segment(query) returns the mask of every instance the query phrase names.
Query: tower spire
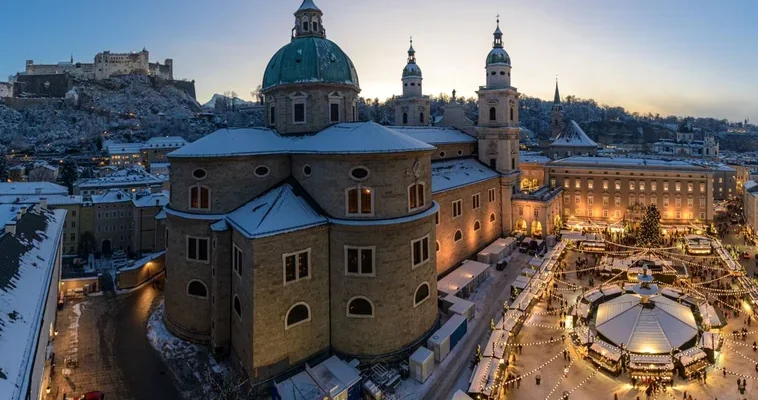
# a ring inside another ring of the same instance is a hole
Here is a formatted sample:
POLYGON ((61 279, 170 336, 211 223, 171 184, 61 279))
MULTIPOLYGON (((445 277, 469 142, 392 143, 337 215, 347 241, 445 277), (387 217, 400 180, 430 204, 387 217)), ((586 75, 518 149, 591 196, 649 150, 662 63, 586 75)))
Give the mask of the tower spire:
POLYGON ((497 25, 496 30, 494 33, 494 37, 493 48, 503 48, 502 38, 503 34, 499 26, 499 20, 500 16, 501 15, 497 14, 497 20, 496 18, 497 25))
POLYGON ((410 36, 410 47, 408 51, 408 64, 416 64, 415 51, 413 47, 413 38, 414 37, 410 36))
POLYGON ((556 82, 554 98, 554 104, 559 104, 561 103, 558 85, 558 79, 556 75, 556 82))

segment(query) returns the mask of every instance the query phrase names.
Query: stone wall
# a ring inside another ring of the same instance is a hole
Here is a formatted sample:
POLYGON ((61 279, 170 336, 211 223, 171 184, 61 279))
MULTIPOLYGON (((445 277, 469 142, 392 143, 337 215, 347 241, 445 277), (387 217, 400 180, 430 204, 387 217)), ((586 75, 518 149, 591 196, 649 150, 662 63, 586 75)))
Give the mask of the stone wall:
POLYGON ((338 353, 361 357, 372 357, 400 351, 415 343, 434 327, 437 316, 437 273, 435 269, 436 257, 433 245, 435 239, 434 214, 405 223, 361 226, 331 225, 330 257, 331 283, 332 349, 338 353), (346 274, 346 248, 348 246, 374 246, 374 276, 355 276, 346 274), (372 317, 351 317, 347 315, 348 302, 356 296, 363 296, 373 303, 374 313, 372 317), (411 240, 429 236, 429 261, 416 267, 412 266, 412 253, 411 240), (414 298, 417 288, 424 282, 429 284, 430 298, 414 307, 414 298))
POLYGON ((394 218, 408 215, 408 187, 417 181, 425 184, 425 202, 430 205, 431 193, 431 166, 428 152, 400 153, 389 155, 380 155, 376 154, 366 155, 329 156, 313 155, 296 155, 292 157, 292 174, 305 189, 328 214, 337 218, 363 219, 394 218), (374 199, 374 216, 347 216, 347 208, 346 193, 347 189, 360 186, 372 188, 374 199), (369 175, 365 180, 357 181, 350 176, 351 169, 361 166, 369 169, 369 175), (311 166, 311 176, 306 176, 303 170, 306 165, 311 166), (414 176, 414 164, 419 167, 419 179, 414 176))
POLYGON ((25 75, 17 74, 14 86, 14 93, 17 98, 22 96, 29 97, 58 98, 64 98, 66 93, 73 87, 73 78, 66 74, 34 75, 25 75))
POLYGON ((152 257, 137 261, 140 262, 131 267, 122 269, 117 271, 116 278, 117 288, 122 290, 136 287, 146 282, 157 275, 165 271, 165 253, 152 257))
POLYGON ((266 126, 274 128, 280 133, 285 135, 290 134, 312 133, 320 131, 334 123, 330 119, 330 102, 337 102, 340 106, 340 118, 338 122, 350 122, 357 121, 358 113, 357 109, 358 91, 353 86, 322 84, 300 84, 293 86, 278 86, 265 93, 266 117, 266 126), (294 104, 302 99, 301 95, 305 95, 306 113, 305 123, 294 123, 294 104), (275 114, 274 124, 271 124, 271 116, 272 106, 275 114), (335 93, 342 97, 333 97, 335 93))
POLYGON ((284 154, 274 156, 245 157, 202 159, 190 159, 172 158, 170 179, 171 185, 171 207, 180 211, 189 211, 189 190, 191 186, 200 185, 209 187, 211 192, 211 207, 210 211, 193 210, 194 213, 205 213, 216 214, 229 212, 250 201, 286 178, 290 175, 290 158, 284 154), (264 177, 257 177, 254 172, 258 166, 265 166, 269 168, 269 174, 264 177), (198 168, 205 169, 207 176, 200 180, 193 178, 193 171, 198 168))
POLYGON ((432 160, 437 160, 471 156, 476 150, 476 142, 472 143, 439 144, 434 145, 437 149, 432 154, 432 160))
POLYGON ((510 203, 504 211, 501 207, 501 189, 499 178, 494 178, 482 182, 434 194, 434 200, 440 205, 439 222, 436 228, 436 239, 439 244, 439 250, 437 254, 437 275, 443 275, 464 260, 474 255, 482 248, 501 236, 502 226, 502 217, 501 212, 510 212, 510 203), (462 200, 462 213, 459 217, 453 218, 453 201, 462 200), (472 196, 479 192, 480 207, 474 211, 472 196), (488 192, 491 188, 495 190, 495 201, 490 202, 488 192), (462 239, 456 243, 454 237, 457 230, 461 231, 462 239), (480 221, 480 230, 474 231, 474 225, 476 221, 480 221), (494 222, 489 218, 494 215, 494 222))

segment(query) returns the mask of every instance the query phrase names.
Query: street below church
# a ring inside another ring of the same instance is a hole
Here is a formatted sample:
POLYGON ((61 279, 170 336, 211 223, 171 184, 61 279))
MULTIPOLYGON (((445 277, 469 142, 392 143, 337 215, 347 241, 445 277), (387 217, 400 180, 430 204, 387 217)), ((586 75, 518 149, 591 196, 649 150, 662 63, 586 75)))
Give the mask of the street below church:
POLYGON ((102 391, 107 399, 132 400, 178 400, 180 397, 162 360, 151 346, 146 335, 147 322, 152 310, 162 299, 162 292, 148 284, 127 294, 117 294, 112 291, 106 291, 101 295, 68 301, 58 313, 57 327, 58 333, 54 342, 54 349, 56 366, 50 393, 46 400, 70 399, 91 391, 102 391))

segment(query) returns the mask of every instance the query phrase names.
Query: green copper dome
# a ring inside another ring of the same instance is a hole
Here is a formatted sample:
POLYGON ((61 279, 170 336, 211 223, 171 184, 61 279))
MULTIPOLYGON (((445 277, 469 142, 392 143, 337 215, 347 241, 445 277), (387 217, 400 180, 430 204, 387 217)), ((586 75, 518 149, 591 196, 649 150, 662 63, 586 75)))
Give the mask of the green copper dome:
POLYGON ((499 47, 494 47, 491 51, 487 56, 486 65, 501 64, 506 64, 510 65, 511 61, 509 55, 504 49, 499 47))
POLYGON ((413 63, 409 63, 404 67, 403 72, 403 78, 408 77, 417 77, 421 78, 422 74, 420 69, 417 64, 413 63))
POLYGON ((327 83, 351 85, 358 89, 359 85, 357 73, 351 60, 336 44, 329 40, 319 37, 300 37, 294 39, 288 44, 283 47, 275 54, 267 65, 263 80, 262 89, 266 90, 278 85, 305 83, 327 83))

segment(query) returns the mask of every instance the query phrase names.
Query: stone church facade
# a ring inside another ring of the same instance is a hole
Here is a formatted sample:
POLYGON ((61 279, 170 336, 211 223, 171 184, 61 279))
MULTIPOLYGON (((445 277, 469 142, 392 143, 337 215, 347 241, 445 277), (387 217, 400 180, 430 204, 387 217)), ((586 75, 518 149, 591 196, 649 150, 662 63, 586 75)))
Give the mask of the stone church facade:
POLYGON ((266 110, 266 128, 221 129, 167 155, 171 162, 171 198, 166 210, 166 262, 165 323, 177 336, 210 345, 218 355, 230 354, 238 360, 254 382, 270 378, 320 356, 332 353, 370 360, 404 357, 427 339, 438 326, 437 279, 495 239, 513 230, 512 200, 542 202, 552 209, 561 196, 531 198, 519 191, 518 112, 519 92, 511 84, 511 60, 502 45, 503 35, 498 26, 486 65, 486 85, 479 88, 480 119, 475 126, 463 117, 458 103, 449 105, 442 126, 429 126, 429 100, 421 93, 421 72, 412 46, 402 80, 404 86, 397 126, 381 126, 372 122, 357 122, 356 108, 360 88, 356 69, 349 57, 325 36, 322 11, 310 0, 305 0, 296 12, 291 41, 274 55, 266 68, 262 88, 266 110))

